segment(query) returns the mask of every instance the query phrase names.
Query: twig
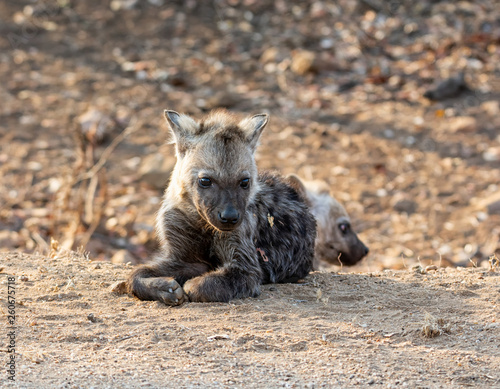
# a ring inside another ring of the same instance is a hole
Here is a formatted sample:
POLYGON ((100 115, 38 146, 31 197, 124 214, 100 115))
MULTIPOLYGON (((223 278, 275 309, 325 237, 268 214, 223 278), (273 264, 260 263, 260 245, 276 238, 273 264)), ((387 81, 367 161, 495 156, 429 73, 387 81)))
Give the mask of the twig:
POLYGON ((118 144, 124 140, 128 136, 132 133, 136 131, 139 127, 138 125, 133 125, 125 128, 118 136, 114 138, 112 142, 104 151, 101 156, 99 160, 90 170, 83 174, 79 176, 75 183, 81 182, 81 181, 92 178, 105 164, 118 144))
POLYGON ((41 247, 42 251, 49 251, 50 249, 48 244, 47 243, 41 236, 38 232, 34 231, 30 233, 33 239, 37 244, 37 245, 41 247))
POLYGON ((339 253, 338 257, 337 258, 338 262, 339 262, 341 267, 340 270, 341 272, 343 268, 343 264, 341 260, 340 259, 340 258, 342 254, 343 253, 339 253))
POLYGON ((90 224, 94 221, 94 208, 93 206, 95 194, 99 180, 97 175, 93 175, 90 180, 87 190, 85 201, 85 212, 84 219, 85 223, 90 224))
POLYGON ((124 340, 132 338, 139 335, 135 334, 133 335, 131 335, 120 338, 115 340, 115 342, 119 342, 124 340))
MULTIPOLYGON (((101 186, 100 193, 97 197, 102 197, 96 212, 94 214, 93 208, 93 204, 95 189, 93 190, 91 200, 91 215, 90 213, 91 220, 90 225, 81 240, 80 245, 85 246, 88 242, 95 231, 99 225, 101 221, 104 210, 104 205, 107 200, 107 185, 106 176, 103 171, 101 175, 92 177, 91 182, 95 180, 96 183, 101 181, 101 186)), ((89 198, 87 196, 87 201, 89 198)), ((87 195, 89 196, 89 192, 87 195)), ((90 185, 89 190, 90 192, 90 185)))

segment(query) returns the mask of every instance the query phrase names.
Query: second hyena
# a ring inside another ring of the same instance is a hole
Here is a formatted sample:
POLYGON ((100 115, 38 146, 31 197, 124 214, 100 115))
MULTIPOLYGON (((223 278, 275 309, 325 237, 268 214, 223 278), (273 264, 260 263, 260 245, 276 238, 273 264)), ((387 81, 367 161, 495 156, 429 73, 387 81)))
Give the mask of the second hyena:
POLYGON ((322 181, 304 181, 295 175, 291 175, 287 177, 288 182, 302 194, 310 208, 311 212, 315 218, 317 223, 317 236, 315 246, 315 257, 313 268, 315 270, 319 269, 323 264, 343 265, 350 266, 354 265, 360 261, 368 254, 369 250, 367 246, 361 241, 351 226, 351 222, 348 214, 343 206, 332 196, 326 183, 322 181))
POLYGON ((160 252, 154 260, 135 269, 127 281, 128 291, 142 300, 157 300, 169 305, 177 305, 187 301, 207 302, 212 301, 226 302, 232 299, 260 295, 260 284, 298 281, 308 274, 313 264, 316 223, 301 194, 283 178, 274 174, 257 172, 254 154, 260 136, 269 119, 266 113, 240 120, 222 109, 212 112, 200 122, 173 111, 164 111, 174 137, 177 161, 157 218, 157 231, 161 244, 160 252))

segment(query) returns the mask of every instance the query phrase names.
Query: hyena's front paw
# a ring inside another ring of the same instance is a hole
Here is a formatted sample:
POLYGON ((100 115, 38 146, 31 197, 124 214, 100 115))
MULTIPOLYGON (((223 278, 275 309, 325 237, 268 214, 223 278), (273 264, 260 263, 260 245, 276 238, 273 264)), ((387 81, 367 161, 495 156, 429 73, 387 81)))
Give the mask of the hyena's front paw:
POLYGON ((183 286, 184 293, 188 296, 189 300, 195 302, 200 302, 204 301, 200 292, 200 287, 202 279, 202 277, 195 277, 185 282, 183 286))
POLYGON ((184 292, 188 296, 190 301, 195 302, 204 302, 225 301, 226 298, 219 296, 223 290, 215 290, 217 285, 212 285, 211 280, 204 276, 198 276, 187 281, 183 286, 184 292))
POLYGON ((183 286, 184 291, 189 298, 189 301, 194 302, 227 302, 234 298, 235 293, 227 286, 227 282, 221 277, 204 275, 193 278, 187 281, 183 286))
POLYGON ((157 277, 153 278, 147 278, 143 279, 143 285, 148 289, 154 300, 156 300, 172 306, 179 305, 185 302, 189 301, 188 296, 185 294, 183 289, 174 278, 168 277, 157 277))

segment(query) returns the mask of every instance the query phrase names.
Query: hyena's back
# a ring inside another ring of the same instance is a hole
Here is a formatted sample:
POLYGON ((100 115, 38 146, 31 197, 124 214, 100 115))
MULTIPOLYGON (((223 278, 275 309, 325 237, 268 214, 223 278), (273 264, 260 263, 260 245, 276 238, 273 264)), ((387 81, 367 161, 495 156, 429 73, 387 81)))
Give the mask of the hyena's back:
POLYGON ((260 190, 256 197, 253 206, 248 210, 257 215, 257 230, 255 247, 256 247, 263 272, 263 283, 292 282, 304 277, 311 271, 314 257, 314 243, 316 235, 316 224, 303 199, 296 190, 289 185, 280 176, 267 172, 259 173, 260 190))

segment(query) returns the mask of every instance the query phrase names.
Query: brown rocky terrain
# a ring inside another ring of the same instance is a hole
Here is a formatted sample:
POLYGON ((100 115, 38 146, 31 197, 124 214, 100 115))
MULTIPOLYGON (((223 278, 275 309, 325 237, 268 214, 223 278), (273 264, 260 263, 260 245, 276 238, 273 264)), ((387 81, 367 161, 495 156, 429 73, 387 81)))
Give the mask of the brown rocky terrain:
POLYGON ((166 0, 58 1, 8 0, 0 3, 0 236, 1 268, 0 299, 7 300, 7 274, 17 277, 18 383, 21 387, 201 386, 206 387, 348 387, 352 386, 417 387, 499 387, 498 270, 488 271, 500 254, 500 21, 498 1, 360 1, 166 0), (257 156, 259 167, 326 181, 334 194, 346 207, 362 240, 370 247, 370 253, 358 266, 311 274, 302 285, 267 285, 260 297, 222 304, 189 304, 175 309, 110 293, 107 286, 125 277, 133 264, 147 260, 155 250, 154 217, 175 158, 162 112, 167 108, 199 117, 216 106, 244 114, 267 112, 272 116, 257 156), (60 242, 61 249, 51 257, 51 237, 60 242), (81 247, 88 253, 89 260, 68 251, 81 247), (430 264, 439 270, 420 273, 430 264))
POLYGON ((3 251, 47 251, 51 236, 73 250, 84 245, 94 259, 136 263, 147 259, 156 246, 153 229, 155 212, 175 158, 162 112, 165 107, 200 117, 206 110, 222 106, 241 113, 269 112, 272 120, 264 135, 258 158, 259 167, 326 181, 354 219, 355 227, 372 252, 357 270, 400 268, 413 263, 472 266, 485 262, 499 250, 500 194, 499 94, 500 32, 498 3, 492 1, 464 2, 424 1, 419 3, 366 1, 269 2, 263 1, 118 1, 56 2, 9 1, 1 3, 0 106, 0 246, 3 251), (462 73, 464 81, 437 87, 449 77, 459 79, 462 73))

